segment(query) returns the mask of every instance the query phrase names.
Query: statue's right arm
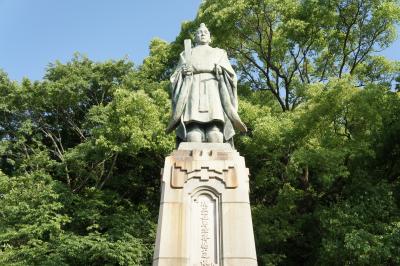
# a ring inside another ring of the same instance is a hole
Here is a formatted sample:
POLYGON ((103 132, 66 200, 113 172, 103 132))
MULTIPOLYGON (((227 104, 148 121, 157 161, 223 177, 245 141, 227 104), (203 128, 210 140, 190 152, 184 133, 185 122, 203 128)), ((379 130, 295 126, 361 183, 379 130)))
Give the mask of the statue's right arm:
POLYGON ((174 72, 170 78, 171 86, 172 99, 174 100, 179 92, 180 83, 182 83, 183 77, 183 72, 182 74, 183 68, 183 67, 185 64, 185 60, 182 52, 180 55, 179 61, 176 67, 174 72))
POLYGON ((184 65, 185 65, 185 61, 183 53, 183 51, 180 55, 178 64, 177 65, 174 72, 171 77, 170 79, 172 84, 176 78, 180 73, 180 71, 181 73, 184 65))

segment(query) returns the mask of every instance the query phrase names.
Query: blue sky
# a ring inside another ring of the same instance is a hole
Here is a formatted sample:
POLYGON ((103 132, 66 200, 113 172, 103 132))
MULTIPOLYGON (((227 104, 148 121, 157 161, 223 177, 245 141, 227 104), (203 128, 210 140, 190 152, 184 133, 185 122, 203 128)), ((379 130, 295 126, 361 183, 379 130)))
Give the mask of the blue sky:
MULTIPOLYGON (((0 0, 0 67, 8 73, 10 78, 16 80, 21 80, 23 76, 36 80, 42 79, 46 66, 57 59, 64 63, 73 57, 74 52, 79 52, 86 55, 92 60, 99 61, 110 59, 119 59, 126 56, 139 65, 148 54, 148 46, 151 39, 159 37, 167 41, 173 41, 180 30, 181 23, 186 20, 192 20, 195 16, 201 0, 60 0, 0 0)), ((385 56, 400 61, 400 40, 398 39, 392 46, 383 52, 385 56)))
POLYGON ((42 79, 47 64, 58 59, 62 62, 70 61, 75 51, 87 55, 91 60, 100 61, 110 59, 119 59, 126 56, 139 65, 148 54, 148 46, 151 39, 158 37, 168 41, 173 41, 179 32, 182 21, 194 19, 201 0, 61 0, 0 0, 0 68, 7 72, 11 79, 19 80, 24 76, 34 79, 42 79))

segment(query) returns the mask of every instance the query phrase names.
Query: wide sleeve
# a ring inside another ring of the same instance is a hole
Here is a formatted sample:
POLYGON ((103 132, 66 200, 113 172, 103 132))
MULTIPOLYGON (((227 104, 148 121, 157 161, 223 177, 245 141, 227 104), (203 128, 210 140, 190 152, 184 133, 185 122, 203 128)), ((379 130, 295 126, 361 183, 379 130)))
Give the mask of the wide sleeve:
POLYGON ((178 125, 181 119, 180 119, 185 107, 187 101, 188 93, 188 89, 191 85, 192 81, 192 76, 184 77, 182 69, 182 66, 185 62, 183 55, 181 52, 180 59, 178 65, 175 70, 170 79, 171 85, 172 110, 172 115, 168 126, 165 132, 170 132, 175 129, 178 125))
POLYGON ((228 58, 227 54, 225 50, 221 49, 221 55, 218 64, 219 65, 221 66, 224 82, 228 91, 227 91, 230 97, 230 100, 233 107, 236 111, 238 108, 237 85, 237 77, 235 72, 228 58))
POLYGON ((221 49, 220 50, 220 56, 218 62, 218 63, 231 77, 237 81, 236 73, 231 65, 227 55, 227 53, 225 50, 221 49))
MULTIPOLYGON (((227 55, 225 51, 221 49, 222 50, 220 60, 219 58, 218 64, 221 68, 222 72, 219 78, 219 89, 221 100, 222 105, 225 113, 234 127, 242 132, 246 132, 247 128, 241 120, 237 112, 238 110, 237 84, 237 78, 235 73, 228 59, 227 55)), ((227 134, 226 138, 228 139, 231 136, 227 134)))
POLYGON ((180 58, 177 67, 176 67, 174 72, 170 78, 171 86, 171 95, 173 104, 174 106, 174 101, 177 100, 177 96, 178 97, 180 92, 179 90, 182 86, 183 78, 182 67, 185 63, 185 60, 182 52, 180 55, 180 58))

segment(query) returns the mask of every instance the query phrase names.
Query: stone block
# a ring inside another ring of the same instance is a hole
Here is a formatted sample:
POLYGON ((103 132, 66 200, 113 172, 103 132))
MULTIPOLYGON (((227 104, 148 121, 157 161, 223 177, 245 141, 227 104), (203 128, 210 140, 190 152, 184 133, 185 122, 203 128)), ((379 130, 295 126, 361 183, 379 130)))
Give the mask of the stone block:
POLYGON ((157 232, 156 245, 153 260, 153 265, 164 266, 172 265, 177 266, 233 266, 237 265, 246 266, 257 265, 249 198, 249 172, 245 165, 244 158, 228 144, 202 143, 181 143, 178 149, 166 158, 162 174, 161 201, 157 232))

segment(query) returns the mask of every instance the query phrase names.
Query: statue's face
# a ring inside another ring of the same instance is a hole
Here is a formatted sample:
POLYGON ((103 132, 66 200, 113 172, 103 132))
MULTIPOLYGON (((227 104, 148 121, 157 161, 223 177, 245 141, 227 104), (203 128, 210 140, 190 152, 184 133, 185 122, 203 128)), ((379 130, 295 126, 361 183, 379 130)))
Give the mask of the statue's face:
POLYGON ((196 32, 196 43, 199 44, 209 44, 211 41, 210 33, 207 28, 199 28, 196 32))

